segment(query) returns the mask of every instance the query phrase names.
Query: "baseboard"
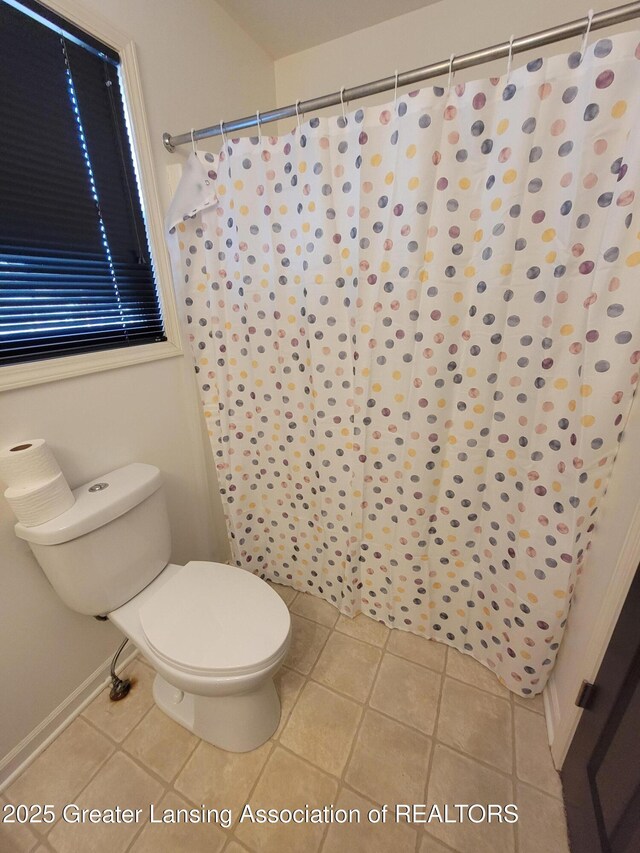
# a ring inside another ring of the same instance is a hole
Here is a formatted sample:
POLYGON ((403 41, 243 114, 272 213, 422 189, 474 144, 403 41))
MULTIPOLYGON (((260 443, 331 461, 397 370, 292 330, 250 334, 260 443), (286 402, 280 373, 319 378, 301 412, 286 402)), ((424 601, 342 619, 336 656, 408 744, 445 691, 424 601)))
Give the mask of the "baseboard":
MULTIPOLYGON (((84 709, 110 681, 111 656, 109 657, 69 696, 56 708, 12 750, 0 762, 0 792, 14 781, 84 709)), ((119 664, 118 670, 122 669, 138 656, 138 650, 134 647, 130 654, 119 664)))
MULTIPOLYGON (((543 692, 543 700, 548 738, 549 745, 552 749, 555 740, 555 736, 559 719, 559 705, 556 684, 552 673, 547 683, 543 692)), ((556 769, 560 769, 557 765, 555 756, 553 756, 556 769)))

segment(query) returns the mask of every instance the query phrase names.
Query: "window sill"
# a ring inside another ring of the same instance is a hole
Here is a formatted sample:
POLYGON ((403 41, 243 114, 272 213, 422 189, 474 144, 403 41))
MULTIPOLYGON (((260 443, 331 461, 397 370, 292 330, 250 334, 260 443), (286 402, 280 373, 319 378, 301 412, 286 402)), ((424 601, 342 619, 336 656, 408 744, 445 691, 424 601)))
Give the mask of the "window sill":
POLYGON ((75 377, 183 355, 183 349, 170 341, 165 341, 124 348, 69 356, 14 365, 10 365, 0 368, 0 392, 75 377))

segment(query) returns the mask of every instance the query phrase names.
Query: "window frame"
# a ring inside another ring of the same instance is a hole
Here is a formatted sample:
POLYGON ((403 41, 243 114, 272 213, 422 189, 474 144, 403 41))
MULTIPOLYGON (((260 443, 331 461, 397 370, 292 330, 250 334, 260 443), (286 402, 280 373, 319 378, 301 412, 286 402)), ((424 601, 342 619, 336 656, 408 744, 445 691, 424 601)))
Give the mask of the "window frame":
POLYGON ((0 368, 0 391, 14 389, 162 359, 180 356, 184 353, 168 252, 165 240, 163 218, 143 97, 135 44, 130 38, 96 13, 72 0, 42 0, 47 7, 118 52, 120 59, 120 74, 132 142, 133 156, 137 170, 150 250, 152 255, 158 296, 163 319, 166 341, 78 354, 9 365, 0 368))

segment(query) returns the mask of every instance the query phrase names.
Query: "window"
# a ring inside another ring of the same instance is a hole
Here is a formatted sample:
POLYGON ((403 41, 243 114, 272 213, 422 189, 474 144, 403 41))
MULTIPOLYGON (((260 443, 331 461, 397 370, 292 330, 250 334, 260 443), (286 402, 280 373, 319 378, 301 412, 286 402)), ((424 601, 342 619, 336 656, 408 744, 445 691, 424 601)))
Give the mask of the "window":
POLYGON ((166 340, 128 131, 118 70, 119 54, 33 1, 0 0, 0 111, 4 140, 0 171, 0 366, 166 340))

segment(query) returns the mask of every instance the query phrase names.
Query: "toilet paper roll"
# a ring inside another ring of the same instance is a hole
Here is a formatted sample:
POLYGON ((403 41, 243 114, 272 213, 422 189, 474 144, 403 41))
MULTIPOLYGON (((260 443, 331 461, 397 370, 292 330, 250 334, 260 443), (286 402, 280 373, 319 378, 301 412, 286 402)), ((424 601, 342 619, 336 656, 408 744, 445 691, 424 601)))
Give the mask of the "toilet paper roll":
POLYGON ((50 481, 62 472, 56 459, 44 439, 31 439, 17 442, 0 450, 0 479, 4 481, 9 488, 27 489, 42 485, 50 481))
POLYGON ((47 482, 34 488, 22 489, 12 487, 6 490, 4 495, 19 521, 27 527, 33 527, 51 520, 60 515, 74 505, 75 499, 63 474, 61 472, 47 482))

